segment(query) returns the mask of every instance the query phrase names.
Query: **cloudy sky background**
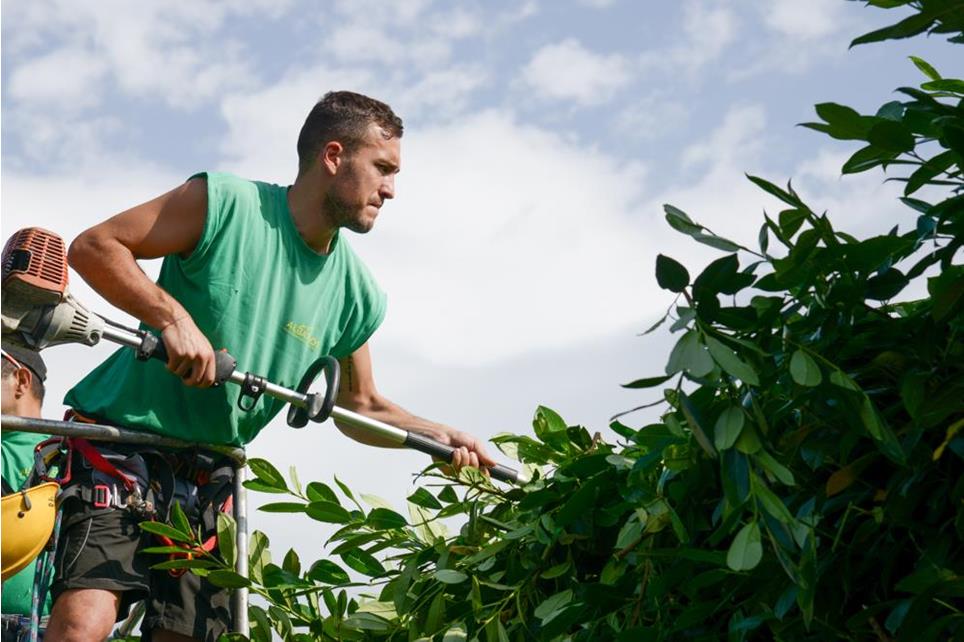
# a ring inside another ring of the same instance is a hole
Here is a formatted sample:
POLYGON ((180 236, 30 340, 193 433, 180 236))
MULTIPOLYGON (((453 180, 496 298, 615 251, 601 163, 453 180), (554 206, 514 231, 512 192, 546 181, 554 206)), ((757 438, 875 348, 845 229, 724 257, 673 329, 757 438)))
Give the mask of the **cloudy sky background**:
MULTIPOLYGON (((946 75, 960 77, 960 59, 942 39, 919 39, 846 49, 851 39, 901 16, 843 0, 689 0, 654 3, 607 0, 496 2, 246 0, 241 2, 2 1, 2 236, 31 224, 55 230, 68 239, 107 216, 154 197, 204 169, 288 185, 296 172, 295 140, 306 113, 330 88, 359 90, 389 102, 407 123, 396 200, 386 205, 372 234, 350 238, 389 294, 389 316, 371 343, 379 389, 417 414, 489 437, 502 431, 528 433, 536 405, 552 406, 568 420, 607 434, 608 416, 653 399, 618 384, 661 372, 672 341, 666 334, 637 337, 672 301, 652 277, 656 253, 670 254, 696 272, 717 254, 672 231, 662 219, 662 203, 671 202, 726 236, 753 245, 765 209, 779 211, 774 201, 745 181, 743 171, 793 184, 815 209, 829 210, 837 226, 853 233, 882 233, 895 223, 913 225, 913 216, 895 205, 896 187, 877 174, 840 179, 839 167, 855 148, 794 125, 813 118, 812 104, 830 100, 870 111, 891 98, 893 88, 923 81, 907 55, 923 56, 946 75)), ((282 471, 295 464, 303 480, 338 478, 403 508, 413 474, 427 461, 418 453, 370 449, 346 439, 329 423, 294 432, 280 416, 250 447, 249 455, 270 458, 282 471)), ((48 416, 58 416, 64 391, 114 348, 57 347, 44 353, 50 368, 48 416)), ((302 519, 254 514, 251 522, 271 535, 279 555, 287 545, 314 556, 326 531, 302 519)), ((91 308, 115 320, 126 321, 73 274, 71 288, 91 308)), ((156 276, 159 261, 143 265, 156 276)))

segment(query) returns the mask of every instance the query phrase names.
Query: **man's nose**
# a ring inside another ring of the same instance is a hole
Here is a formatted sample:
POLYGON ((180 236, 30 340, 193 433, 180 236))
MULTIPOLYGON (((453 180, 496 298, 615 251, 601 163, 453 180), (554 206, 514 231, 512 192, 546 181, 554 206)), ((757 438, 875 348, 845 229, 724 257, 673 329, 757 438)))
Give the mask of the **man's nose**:
POLYGON ((395 184, 394 175, 385 178, 379 190, 379 194, 382 199, 393 199, 395 195, 395 184))

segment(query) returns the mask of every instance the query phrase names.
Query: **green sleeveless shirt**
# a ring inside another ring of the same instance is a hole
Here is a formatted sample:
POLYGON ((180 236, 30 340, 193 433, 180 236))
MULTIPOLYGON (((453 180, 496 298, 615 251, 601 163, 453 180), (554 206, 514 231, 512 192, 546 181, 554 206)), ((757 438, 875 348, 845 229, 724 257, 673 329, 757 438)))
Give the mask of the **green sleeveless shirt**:
MULTIPOLYGON (((362 346, 379 326, 385 313, 385 296, 341 233, 337 234, 327 255, 318 255, 307 246, 295 228, 287 204, 287 188, 277 185, 249 181, 227 174, 209 173, 196 175, 207 178, 208 212, 201 238, 188 259, 173 255, 165 257, 157 283, 184 306, 215 349, 225 348, 238 360, 238 370, 264 376, 280 385, 295 388, 307 367, 319 356, 329 354, 341 359, 362 346)), ((236 403, 240 387, 232 383, 206 389, 187 387, 159 361, 138 362, 131 348, 121 348, 68 392, 63 403, 92 418, 182 439, 209 443, 243 445, 249 442, 284 407, 284 403, 264 395, 250 413, 240 410, 236 403)))

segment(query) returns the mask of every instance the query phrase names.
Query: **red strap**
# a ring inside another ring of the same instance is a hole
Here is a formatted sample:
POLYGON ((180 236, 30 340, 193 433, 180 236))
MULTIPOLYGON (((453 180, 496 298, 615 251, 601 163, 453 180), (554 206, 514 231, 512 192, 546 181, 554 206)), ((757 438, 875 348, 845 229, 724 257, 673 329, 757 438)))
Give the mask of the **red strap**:
POLYGON ((122 481, 126 490, 130 492, 134 491, 137 487, 137 482, 113 465, 98 452, 96 448, 89 443, 86 439, 73 437, 68 439, 72 445, 94 468, 103 473, 116 478, 122 481))

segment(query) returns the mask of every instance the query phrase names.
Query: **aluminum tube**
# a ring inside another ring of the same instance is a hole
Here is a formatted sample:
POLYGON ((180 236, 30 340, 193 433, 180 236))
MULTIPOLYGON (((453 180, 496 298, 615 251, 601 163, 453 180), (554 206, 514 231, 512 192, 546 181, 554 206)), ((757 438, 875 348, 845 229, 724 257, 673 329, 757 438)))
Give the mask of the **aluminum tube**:
POLYGON ((20 417, 11 415, 1 415, 0 426, 6 430, 85 438, 99 441, 156 446, 179 449, 188 448, 199 448, 227 455, 240 465, 245 463, 245 451, 241 448, 230 446, 188 442, 151 433, 104 425, 20 417))
MULTIPOLYGON (((236 533, 236 549, 237 557, 236 570, 242 577, 247 577, 249 556, 248 548, 247 500, 246 489, 243 484, 247 477, 247 469, 243 463, 235 466, 234 497, 234 516, 237 528, 236 533)), ((248 636, 250 631, 248 608, 249 591, 247 587, 236 589, 233 595, 234 631, 248 636)))
POLYGON ((407 431, 351 411, 336 406, 332 409, 331 417, 336 420, 353 426, 383 437, 397 444, 404 444, 408 435, 407 431))
POLYGON ((128 331, 117 328, 106 324, 103 330, 102 337, 110 341, 138 349, 141 346, 142 338, 128 331))

